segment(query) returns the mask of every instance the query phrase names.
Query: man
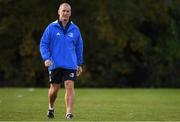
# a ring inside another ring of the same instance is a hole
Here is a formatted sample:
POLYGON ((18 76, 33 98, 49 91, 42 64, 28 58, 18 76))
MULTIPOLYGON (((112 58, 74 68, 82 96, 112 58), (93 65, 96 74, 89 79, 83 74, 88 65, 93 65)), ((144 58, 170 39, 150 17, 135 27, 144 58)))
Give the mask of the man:
POLYGON ((50 118, 54 118, 54 103, 56 99, 58 92, 60 88, 60 85, 64 84, 65 90, 65 96, 66 114, 66 118, 68 119, 72 119, 73 115, 72 113, 73 109, 75 93, 74 88, 74 81, 75 83, 77 77, 81 74, 82 70, 81 66, 83 62, 83 43, 80 31, 78 27, 70 20, 71 12, 71 6, 67 3, 62 3, 59 7, 58 13, 59 17, 56 21, 49 24, 45 30, 41 39, 40 46, 40 50, 42 58, 46 67, 48 67, 49 73, 49 79, 50 87, 48 93, 48 97, 49 107, 47 115, 50 118))

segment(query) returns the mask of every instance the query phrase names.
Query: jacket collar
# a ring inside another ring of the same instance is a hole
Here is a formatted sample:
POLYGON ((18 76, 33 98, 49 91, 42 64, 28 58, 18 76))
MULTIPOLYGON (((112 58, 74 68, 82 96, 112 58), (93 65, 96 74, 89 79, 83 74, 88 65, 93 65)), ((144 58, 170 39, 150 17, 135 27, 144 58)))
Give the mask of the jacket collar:
POLYGON ((64 31, 66 33, 71 23, 71 20, 69 20, 69 22, 65 25, 67 26, 63 27, 62 22, 58 20, 58 22, 60 26, 64 31))

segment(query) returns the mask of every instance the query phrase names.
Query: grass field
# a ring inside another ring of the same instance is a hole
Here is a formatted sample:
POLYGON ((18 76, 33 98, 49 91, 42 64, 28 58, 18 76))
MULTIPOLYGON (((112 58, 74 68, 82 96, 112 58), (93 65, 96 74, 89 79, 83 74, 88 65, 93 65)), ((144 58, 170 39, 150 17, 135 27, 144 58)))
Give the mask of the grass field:
MULTIPOLYGON (((180 121, 180 89, 76 89, 76 101, 74 109, 74 121, 180 121)), ((47 89, 31 88, 0 88, 0 121, 50 121, 46 116, 47 108, 47 89)), ((64 89, 60 89, 59 95, 55 104, 55 117, 52 121, 56 121, 60 120, 64 122, 65 118, 64 93, 64 89)))

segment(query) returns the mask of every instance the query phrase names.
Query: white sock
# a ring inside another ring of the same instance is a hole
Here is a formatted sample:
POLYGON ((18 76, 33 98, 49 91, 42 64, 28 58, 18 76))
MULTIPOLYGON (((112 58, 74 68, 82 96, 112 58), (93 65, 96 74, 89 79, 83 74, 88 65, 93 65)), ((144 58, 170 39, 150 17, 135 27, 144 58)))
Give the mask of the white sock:
POLYGON ((50 106, 49 105, 49 110, 54 110, 54 108, 50 106))
POLYGON ((67 112, 66 115, 67 116, 69 114, 73 114, 71 112, 67 112))

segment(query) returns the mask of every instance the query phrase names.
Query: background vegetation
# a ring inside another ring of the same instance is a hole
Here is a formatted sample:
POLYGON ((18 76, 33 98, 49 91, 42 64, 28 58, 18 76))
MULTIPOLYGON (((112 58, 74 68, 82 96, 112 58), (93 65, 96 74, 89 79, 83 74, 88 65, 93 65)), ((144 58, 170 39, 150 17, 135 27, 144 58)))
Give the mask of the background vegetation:
MULTIPOLYGON (((180 87, 180 33, 180 0, 94 0, 67 0, 72 6, 72 20, 80 27, 84 42, 84 72, 75 86, 82 87, 175 87, 180 87)), ((51 22, 57 19, 57 10, 59 6, 63 1, 55 0, 33 0, 29 1, 23 0, 0 0, 0 82, 0 86, 34 86, 43 87, 47 85, 48 77, 47 69, 43 65, 39 51, 39 44, 41 36, 46 26, 51 22)))

